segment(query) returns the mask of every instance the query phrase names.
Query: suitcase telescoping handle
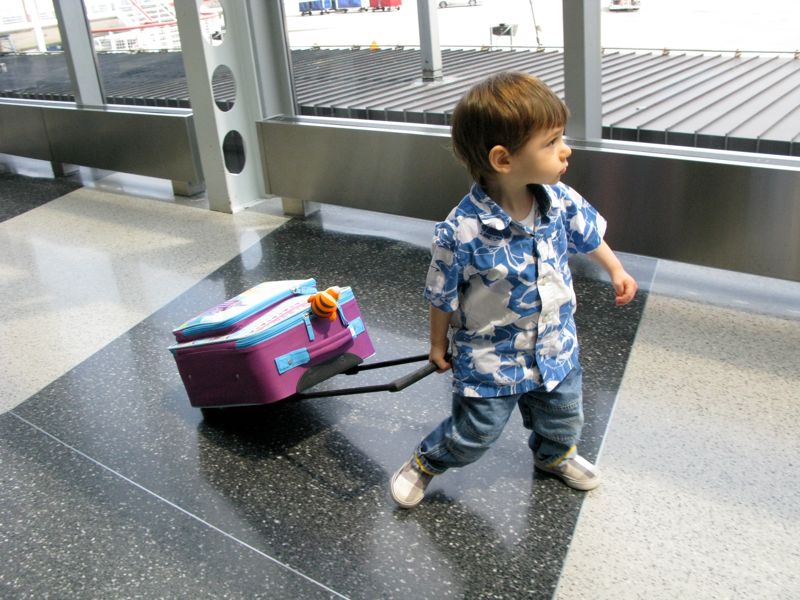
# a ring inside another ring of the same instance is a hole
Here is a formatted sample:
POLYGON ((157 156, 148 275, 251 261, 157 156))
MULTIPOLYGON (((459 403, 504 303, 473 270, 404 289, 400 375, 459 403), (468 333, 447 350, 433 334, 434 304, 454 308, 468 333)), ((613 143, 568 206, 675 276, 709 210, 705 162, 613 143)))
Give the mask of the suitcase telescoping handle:
MULTIPOLYGON (((291 397, 298 400, 313 398, 329 397, 386 391, 391 392, 398 392, 415 383, 439 369, 433 362, 428 362, 425 366, 385 384, 304 393, 297 394, 291 397)), ((428 355, 418 355, 410 357, 363 365, 357 365, 343 373, 351 375, 362 371, 428 360, 428 355)))

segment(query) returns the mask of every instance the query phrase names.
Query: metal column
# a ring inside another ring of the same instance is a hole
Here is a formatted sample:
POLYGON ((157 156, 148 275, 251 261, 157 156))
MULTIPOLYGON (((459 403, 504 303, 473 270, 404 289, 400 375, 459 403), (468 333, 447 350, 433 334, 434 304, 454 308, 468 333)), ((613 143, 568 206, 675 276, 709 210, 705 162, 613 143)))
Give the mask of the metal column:
POLYGON ((210 35, 203 31, 199 0, 184 0, 175 4, 183 56, 202 166, 211 210, 233 213, 263 200, 269 192, 262 166, 261 151, 255 123, 266 117, 294 110, 283 22, 282 3, 262 2, 255 0, 222 1, 225 20, 225 30, 220 40, 212 40, 210 35), (212 83, 214 76, 230 72, 235 86, 235 98, 229 110, 222 110, 215 101, 212 83))
MULTIPOLYGON (((94 50, 90 27, 83 0, 53 0, 53 6, 56 14, 63 50, 77 107, 103 107, 106 101, 96 55, 94 50)), ((60 162, 51 161, 51 167, 55 177, 63 177, 76 171, 76 167, 71 167, 60 162)))
POLYGON ((442 59, 439 38, 437 3, 430 0, 418 0, 417 7, 418 13, 420 42, 423 73, 423 81, 440 81, 442 77, 442 59))
POLYGON ((79 107, 90 106, 102 106, 106 103, 96 55, 94 49, 89 22, 85 10, 83 0, 53 0, 53 4, 56 14, 63 48, 71 80, 76 103, 79 107))
POLYGON ((290 53, 285 25, 283 3, 256 1, 250 0, 250 11, 249 34, 255 51, 256 71, 262 118, 267 118, 281 114, 291 116, 296 115, 296 102, 292 81, 290 53))
MULTIPOLYGON (((297 112, 297 104, 294 92, 290 52, 285 25, 284 7, 282 2, 267 2, 249 0, 250 10, 250 35, 255 50, 257 79, 254 83, 258 87, 261 106, 261 119, 279 115, 294 116, 297 112)), ((281 198, 284 214, 291 216, 305 216, 317 211, 320 205, 313 202, 282 196, 281 198)), ((262 177, 270 191, 269 179, 262 158, 262 177)), ((264 148, 265 140, 259 138, 262 144, 261 153, 265 152, 264 148)))
POLYGON ((570 137, 581 139, 600 139, 602 134, 601 87, 601 63, 602 55, 600 39, 600 0, 563 0, 565 95, 566 102, 570 109, 571 117, 567 127, 567 132, 570 137))

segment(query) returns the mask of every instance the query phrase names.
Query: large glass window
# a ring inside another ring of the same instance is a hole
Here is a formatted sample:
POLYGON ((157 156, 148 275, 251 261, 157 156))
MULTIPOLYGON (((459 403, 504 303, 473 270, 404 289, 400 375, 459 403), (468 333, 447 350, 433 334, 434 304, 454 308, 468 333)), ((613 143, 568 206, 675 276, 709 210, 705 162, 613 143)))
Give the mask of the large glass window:
MULTIPOLYGON (((189 107, 189 102, 174 3, 162 0, 83 0, 90 26, 100 74, 107 101, 111 103, 189 107)), ((12 97, 71 100, 73 96, 52 0, 4 0, 0 5, 0 40, 3 60, 0 60, 0 94, 12 97)), ((224 13, 219 0, 203 0, 201 4, 201 22, 205 32, 212 40, 221 39, 224 32, 224 13)))
POLYGON ((0 96, 23 98, 66 99, 71 98, 71 87, 66 62, 61 51, 61 40, 55 13, 51 0, 3 0, 0 4, 0 96))
MULTIPOLYGON (((603 134, 604 138, 800 156, 800 67, 797 25, 800 21, 800 3, 795 0, 770 0, 758 3, 747 0, 601 0, 601 17, 603 134)), ((310 2, 285 0, 286 25, 293 58, 296 94, 302 114, 447 124, 449 113, 466 86, 490 73, 507 69, 523 70, 539 76, 563 97, 563 37, 562 2, 547 0, 438 0, 438 37, 442 53, 443 81, 430 83, 421 82, 420 41, 416 0, 325 0, 310 2)))
MULTIPOLYGON (((116 0, 110 3, 99 0, 83 0, 92 24, 93 43, 98 56, 100 74, 108 103, 115 104, 190 107, 174 3, 162 0, 116 0), (114 21, 102 23, 99 19, 104 4, 114 4, 114 21)), ((220 0, 202 0, 200 4, 201 26, 209 39, 221 39, 224 32, 224 13, 220 0)))
MULTIPOLYGON (((796 28, 800 20, 800 2, 789 0, 601 0, 601 16, 603 137, 615 139, 800 156, 800 66, 796 28)), ((469 85, 492 72, 513 69, 534 73, 564 96, 562 1, 553 0, 435 0, 436 32, 441 53, 442 80, 423 82, 418 0, 283 0, 300 114, 441 124, 447 124, 454 104, 469 85)), ((105 91, 110 103, 190 106, 172 1, 159 0, 85 0, 105 91)), ((69 100, 71 88, 51 0, 3 0, 0 4, 0 95, 69 100)), ((202 0, 203 24, 212 41, 224 35, 224 0, 202 0)), ((226 103, 233 87, 222 77, 214 81, 216 101, 226 103)))
POLYGON ((757 3, 744 0, 610 0, 603 8, 602 22, 603 68, 603 115, 604 137, 616 139, 800 156, 800 72, 798 26, 800 22, 800 4, 794 0, 769 0, 757 3))
POLYGON ((292 55, 296 94, 301 114, 441 124, 446 124, 458 99, 471 84, 490 73, 510 69, 523 70, 540 76, 558 92, 563 93, 561 2, 524 0, 438 0, 434 2, 437 25, 435 32, 441 53, 442 81, 423 82, 421 48, 426 32, 420 31, 417 0, 326 0, 311 2, 286 0, 285 5, 287 32, 292 55))
POLYGON ((800 4, 795 0, 766 0, 759 2, 735 0, 603 0, 602 44, 605 48, 650 49, 677 51, 736 52, 772 53, 776 52, 793 53, 800 49, 797 26, 800 21, 800 4))

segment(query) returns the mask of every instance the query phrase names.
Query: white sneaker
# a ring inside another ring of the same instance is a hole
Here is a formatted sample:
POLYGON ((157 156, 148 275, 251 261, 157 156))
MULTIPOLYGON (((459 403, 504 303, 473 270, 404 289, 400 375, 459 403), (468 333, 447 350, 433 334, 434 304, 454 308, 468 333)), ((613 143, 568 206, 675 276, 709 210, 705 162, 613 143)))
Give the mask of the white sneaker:
POLYGON ((390 488, 392 497, 397 504, 404 508, 412 508, 418 505, 424 497, 425 491, 433 476, 422 471, 417 462, 416 457, 412 457, 395 473, 391 480, 391 484, 390 488))
POLYGON ((586 491, 594 489, 599 485, 601 480, 599 471, 594 465, 582 457, 576 454, 574 457, 564 459, 556 463, 544 463, 537 460, 534 461, 535 467, 540 470, 554 475, 562 479, 566 485, 579 490, 586 491))

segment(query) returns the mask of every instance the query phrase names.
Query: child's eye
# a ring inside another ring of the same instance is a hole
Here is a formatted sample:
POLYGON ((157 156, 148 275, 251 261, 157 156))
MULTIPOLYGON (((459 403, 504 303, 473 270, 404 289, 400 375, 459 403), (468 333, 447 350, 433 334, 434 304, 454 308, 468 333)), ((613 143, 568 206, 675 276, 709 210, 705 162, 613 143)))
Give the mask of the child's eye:
POLYGON ((563 139, 564 134, 563 133, 559 133, 552 138, 548 141, 546 143, 544 147, 549 147, 553 146, 558 143, 559 140, 563 139))

